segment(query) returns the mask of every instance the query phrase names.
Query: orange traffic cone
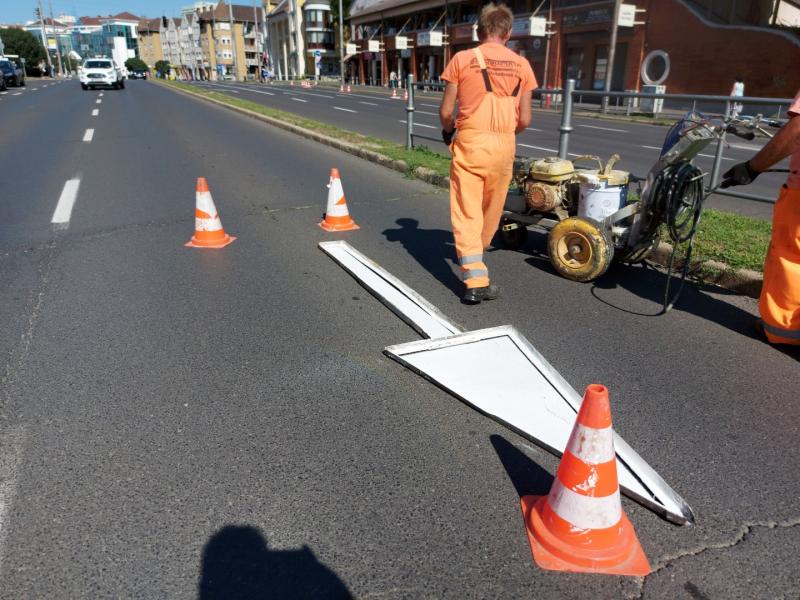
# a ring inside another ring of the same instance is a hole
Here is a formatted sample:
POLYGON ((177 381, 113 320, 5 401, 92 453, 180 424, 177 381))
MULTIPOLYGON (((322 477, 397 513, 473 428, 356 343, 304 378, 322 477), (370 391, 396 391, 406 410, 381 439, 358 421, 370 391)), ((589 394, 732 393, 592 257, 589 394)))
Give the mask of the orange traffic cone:
POLYGON ((650 574, 651 567, 642 549, 632 525, 621 507, 608 389, 601 385, 594 384, 588 386, 574 427, 559 465, 556 476, 548 496, 526 496, 521 499, 522 510, 534 560, 540 567, 550 570, 640 576, 650 574))
POLYGON ((392 93, 391 99, 397 99, 398 97, 396 88, 393 88, 392 93))
POLYGON ((404 93, 403 100, 406 101, 408 100, 408 91, 406 90, 404 90, 404 93))
POLYGON ((340 85, 340 93, 343 93, 344 91, 344 86, 342 85, 340 85))
POLYGON ((293 80, 290 80, 290 86, 293 87, 294 85, 294 84, 293 80))
POLYGON ((347 87, 347 92, 350 93, 351 93, 351 87, 349 84, 347 87))
POLYGON ((195 235, 184 245, 188 247, 211 248, 221 248, 233 242, 236 238, 225 233, 219 217, 205 178, 200 176, 197 180, 196 189, 195 235))
POLYGON ((327 209, 323 221, 319 223, 320 227, 329 232, 338 231, 347 231, 359 229, 359 227, 353 220, 349 214, 343 190, 339 173, 337 168, 332 168, 330 174, 329 189, 327 203, 327 209))

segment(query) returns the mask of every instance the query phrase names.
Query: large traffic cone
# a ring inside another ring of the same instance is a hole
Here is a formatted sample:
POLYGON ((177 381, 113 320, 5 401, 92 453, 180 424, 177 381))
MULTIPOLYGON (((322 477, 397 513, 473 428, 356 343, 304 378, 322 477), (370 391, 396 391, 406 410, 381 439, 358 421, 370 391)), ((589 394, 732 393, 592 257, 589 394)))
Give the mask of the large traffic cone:
POLYGON ((621 507, 608 389, 601 385, 594 384, 588 386, 574 427, 559 465, 556 476, 548 496, 526 496, 521 499, 522 510, 534 560, 540 567, 550 570, 640 576, 650 574, 651 568, 639 542, 633 527, 621 507))
POLYGON ((339 173, 337 168, 332 168, 330 174, 329 189, 327 203, 327 209, 323 221, 319 223, 320 227, 329 232, 338 231, 346 231, 358 229, 360 228, 353 220, 349 214, 343 189, 339 173))
POLYGON ((219 217, 205 178, 200 176, 197 180, 196 189, 195 235, 184 245, 188 247, 211 248, 221 248, 233 242, 236 238, 225 233, 219 217))

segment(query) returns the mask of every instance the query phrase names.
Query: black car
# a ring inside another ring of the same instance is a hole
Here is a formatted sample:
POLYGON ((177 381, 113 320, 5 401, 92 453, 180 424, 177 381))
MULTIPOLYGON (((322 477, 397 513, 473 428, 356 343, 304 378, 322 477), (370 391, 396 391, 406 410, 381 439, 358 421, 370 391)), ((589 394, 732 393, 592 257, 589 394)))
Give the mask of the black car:
POLYGON ((6 85, 25 86, 25 75, 23 69, 21 68, 11 61, 7 59, 0 59, 0 72, 2 72, 3 78, 6 85))
POLYGON ((147 72, 143 70, 134 70, 129 73, 129 78, 132 79, 146 79, 147 77, 147 72))

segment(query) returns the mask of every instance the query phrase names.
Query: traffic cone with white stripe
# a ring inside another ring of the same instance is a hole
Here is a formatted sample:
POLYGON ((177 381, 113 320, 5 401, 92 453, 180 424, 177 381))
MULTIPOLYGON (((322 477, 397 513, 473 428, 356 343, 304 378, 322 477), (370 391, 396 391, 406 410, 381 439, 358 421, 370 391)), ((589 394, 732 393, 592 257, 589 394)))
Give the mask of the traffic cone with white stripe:
POLYGON ((195 233, 185 246, 203 248, 221 248, 233 242, 236 238, 227 234, 223 228, 205 178, 200 176, 197 180, 196 189, 195 233))
POLYGON ((556 476, 548 496, 526 496, 521 499, 522 510, 534 560, 541 568, 549 570, 639 576, 650 574, 651 568, 631 523, 621 508, 608 389, 601 385, 594 384, 588 386, 574 427, 559 465, 556 476))
POLYGON ((391 99, 398 99, 397 90, 396 88, 393 88, 392 92, 391 99))
POLYGON ((351 93, 351 86, 349 85, 347 85, 347 93, 351 93))
POLYGON ((339 231, 347 231, 359 229, 359 226, 354 222, 349 213, 338 169, 332 167, 328 187, 327 209, 323 221, 318 224, 322 229, 330 232, 339 231))

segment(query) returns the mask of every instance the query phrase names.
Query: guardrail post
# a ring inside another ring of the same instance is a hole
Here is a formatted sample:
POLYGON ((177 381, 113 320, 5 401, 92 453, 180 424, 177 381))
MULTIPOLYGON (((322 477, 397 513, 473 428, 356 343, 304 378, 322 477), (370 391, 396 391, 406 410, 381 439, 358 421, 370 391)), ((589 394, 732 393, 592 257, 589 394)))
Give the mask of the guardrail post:
POLYGON ((559 128, 560 134, 559 139, 558 156, 563 159, 567 159, 568 153, 569 134, 574 129, 571 125, 573 102, 573 95, 575 88, 576 81, 573 79, 567 79, 564 93, 561 124, 559 128))
POLYGON ((719 173, 723 155, 725 140, 727 134, 723 131, 719 139, 715 153, 712 169, 710 176, 710 182, 709 189, 713 190, 717 187, 719 180, 719 173))
POLYGON ((407 150, 413 149, 413 129, 414 101, 415 90, 413 74, 408 74, 407 81, 408 99, 406 107, 407 116, 406 125, 406 146, 407 150))

